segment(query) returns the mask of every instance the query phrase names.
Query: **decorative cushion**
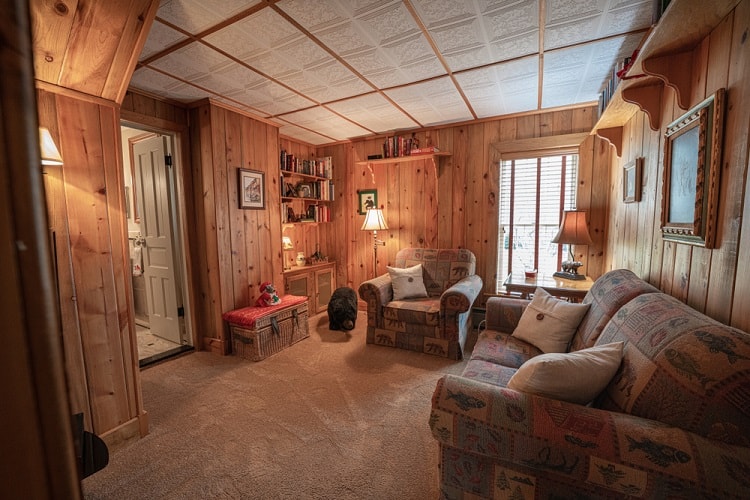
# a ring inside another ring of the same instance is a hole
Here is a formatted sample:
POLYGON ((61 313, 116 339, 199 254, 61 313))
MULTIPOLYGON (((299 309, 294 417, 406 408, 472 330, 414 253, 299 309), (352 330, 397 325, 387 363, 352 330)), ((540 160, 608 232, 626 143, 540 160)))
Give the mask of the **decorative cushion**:
POLYGON ((606 388, 616 373, 621 363, 623 351, 623 342, 616 342, 569 353, 558 353, 542 354, 524 363, 506 384, 512 389, 578 404, 587 404, 606 388))
POLYGON ((405 268, 386 267, 391 279, 394 295, 393 300, 401 300, 415 298, 423 298, 428 296, 423 279, 422 265, 418 264, 414 266, 405 268))
POLYGON ((534 297, 527 307, 512 335, 535 346, 545 353, 562 353, 567 351, 567 347, 583 317, 589 309, 589 304, 578 304, 566 302, 553 297, 542 288, 537 288, 534 293, 534 297))

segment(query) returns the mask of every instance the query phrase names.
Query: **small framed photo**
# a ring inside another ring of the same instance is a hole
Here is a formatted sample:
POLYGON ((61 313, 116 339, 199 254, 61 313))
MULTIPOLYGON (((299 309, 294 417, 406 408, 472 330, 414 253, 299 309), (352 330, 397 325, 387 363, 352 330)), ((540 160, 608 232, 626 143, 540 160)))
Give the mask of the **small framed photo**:
POLYGON ((623 201, 626 203, 641 202, 642 182, 642 173, 644 162, 644 157, 639 157, 625 165, 623 172, 623 201))
POLYGON ((313 196, 312 186, 307 183, 299 183, 296 188, 297 196, 303 198, 312 198, 313 196))
POLYGON ((716 220, 718 212, 724 113, 726 91, 722 88, 667 126, 665 137, 664 172, 662 200, 661 228, 664 239, 711 248, 715 245, 716 220))
POLYGON ((366 215, 368 209, 374 208, 378 208, 377 195, 377 190, 358 190, 359 204, 359 215, 366 215))
POLYGON ((244 209, 265 209, 265 181, 263 172, 253 170, 238 168, 238 190, 239 208, 244 209))

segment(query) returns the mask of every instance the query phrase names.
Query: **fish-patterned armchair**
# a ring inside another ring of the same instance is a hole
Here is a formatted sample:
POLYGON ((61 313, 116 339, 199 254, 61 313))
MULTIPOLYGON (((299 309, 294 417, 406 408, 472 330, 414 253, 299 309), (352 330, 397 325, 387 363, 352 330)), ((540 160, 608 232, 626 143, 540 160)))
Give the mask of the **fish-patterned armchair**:
POLYGON ((427 297, 401 300, 393 300, 394 295, 390 274, 385 274, 360 284, 359 295, 367 304, 367 343, 395 347, 444 357, 456 360, 462 359, 467 336, 472 327, 471 308, 482 288, 482 280, 476 273, 476 257, 471 251, 464 249, 440 249, 404 248, 397 253, 393 267, 405 269, 420 264, 427 297))

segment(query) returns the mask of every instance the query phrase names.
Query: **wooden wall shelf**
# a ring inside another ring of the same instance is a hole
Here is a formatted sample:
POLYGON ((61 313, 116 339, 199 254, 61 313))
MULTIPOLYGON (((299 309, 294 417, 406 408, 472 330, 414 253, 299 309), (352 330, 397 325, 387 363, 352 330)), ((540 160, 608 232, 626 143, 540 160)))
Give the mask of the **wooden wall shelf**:
POLYGON ((439 152, 431 154, 424 154, 408 156, 388 158, 369 160, 355 162, 355 165, 372 167, 373 165, 390 164, 395 164, 418 161, 426 159, 431 159, 434 165, 436 165, 436 158, 452 156, 452 153, 448 152, 439 152))
POLYGON ((703 0, 681 0, 671 2, 656 26, 651 29, 641 45, 638 55, 628 71, 629 80, 622 80, 595 126, 591 132, 610 141, 615 147, 619 157, 622 153, 622 132, 614 130, 623 126, 639 108, 647 114, 651 130, 660 130, 661 103, 664 84, 675 90, 679 106, 683 109, 688 109, 692 88, 693 49, 709 34, 714 27, 736 7, 740 0, 718 0, 710 2, 703 0), (701 16, 694 16, 693 12, 700 12, 701 16))

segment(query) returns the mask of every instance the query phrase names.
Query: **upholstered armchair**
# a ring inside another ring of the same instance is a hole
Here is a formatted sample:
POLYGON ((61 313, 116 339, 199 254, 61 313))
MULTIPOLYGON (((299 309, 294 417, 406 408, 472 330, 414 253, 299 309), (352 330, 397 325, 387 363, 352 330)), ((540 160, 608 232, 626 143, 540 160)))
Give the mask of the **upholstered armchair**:
POLYGON ((394 300, 394 291, 391 274, 385 274, 362 283, 359 288, 359 295, 367 304, 367 343, 388 346, 431 354, 457 360, 461 360, 468 333, 472 329, 471 308, 482 288, 482 280, 476 273, 476 258, 471 251, 464 249, 440 249, 406 248, 397 253, 393 268, 406 270, 418 264, 422 264, 422 277, 426 293, 424 297, 394 300))

